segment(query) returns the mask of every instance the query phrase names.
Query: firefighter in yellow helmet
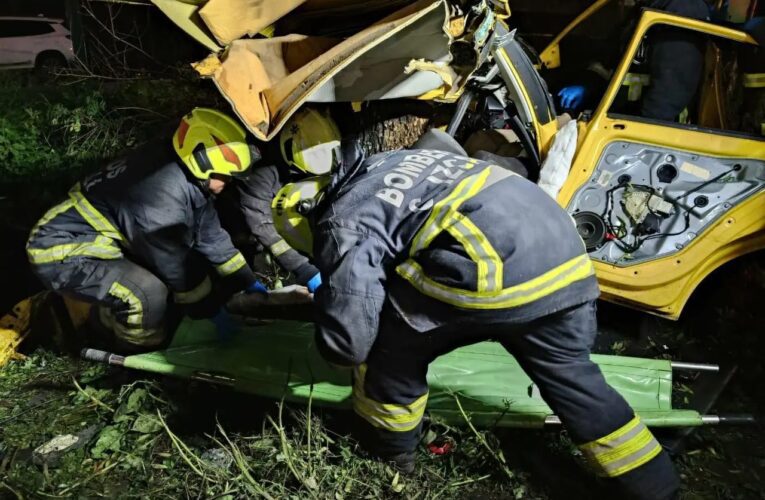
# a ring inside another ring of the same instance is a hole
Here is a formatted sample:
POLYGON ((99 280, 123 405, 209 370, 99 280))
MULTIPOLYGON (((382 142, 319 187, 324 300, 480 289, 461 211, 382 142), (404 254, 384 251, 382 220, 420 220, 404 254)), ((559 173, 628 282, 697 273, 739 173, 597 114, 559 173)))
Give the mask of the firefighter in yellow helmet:
POLYGON ((272 151, 274 157, 265 159, 245 180, 236 182, 237 189, 227 193, 219 207, 225 227, 235 234, 252 235, 258 244, 269 252, 281 267, 292 274, 297 284, 306 286, 312 293, 320 284, 321 278, 317 268, 310 263, 308 259, 291 247, 275 230, 270 208, 273 198, 285 183, 310 175, 326 174, 335 169, 339 160, 341 134, 336 124, 325 109, 303 108, 286 124, 278 139, 278 151, 272 151))
POLYGON ((212 202, 214 195, 220 193, 232 177, 245 175, 260 156, 258 150, 248 143, 244 129, 230 116, 212 109, 196 108, 183 117, 172 139, 172 147, 167 140, 150 144, 115 160, 75 185, 63 201, 48 211, 33 228, 27 246, 28 259, 35 273, 47 288, 96 304, 97 318, 115 334, 117 347, 147 349, 158 346, 166 337, 166 312, 170 300, 199 315, 211 315, 217 310, 207 269, 214 269, 230 292, 246 289, 257 281, 245 260, 221 226, 212 202))
POLYGON ((366 448, 406 472, 412 472, 428 396, 427 373, 429 362, 458 347, 490 339, 500 342, 519 361, 597 473, 609 479, 615 490, 613 498, 669 499, 680 485, 669 457, 624 399, 607 384, 599 368, 589 358, 597 330, 594 300, 600 295, 592 264, 568 214, 537 186, 506 168, 465 156, 461 147, 443 134, 429 148, 394 151, 375 155, 354 166, 342 165, 330 179, 312 178, 284 186, 271 206, 277 230, 292 246, 311 256, 325 282, 314 292, 317 349, 329 363, 354 367, 353 406, 362 427, 359 436, 366 448))

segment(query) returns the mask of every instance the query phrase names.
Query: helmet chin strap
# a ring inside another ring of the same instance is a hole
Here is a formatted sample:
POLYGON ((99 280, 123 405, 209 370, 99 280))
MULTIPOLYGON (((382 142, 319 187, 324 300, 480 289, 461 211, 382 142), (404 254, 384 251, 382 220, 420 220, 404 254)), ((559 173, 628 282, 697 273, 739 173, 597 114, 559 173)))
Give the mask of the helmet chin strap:
POLYGON ((197 179, 198 183, 199 186, 205 196, 214 196, 214 193, 211 191, 210 186, 210 179, 197 179))

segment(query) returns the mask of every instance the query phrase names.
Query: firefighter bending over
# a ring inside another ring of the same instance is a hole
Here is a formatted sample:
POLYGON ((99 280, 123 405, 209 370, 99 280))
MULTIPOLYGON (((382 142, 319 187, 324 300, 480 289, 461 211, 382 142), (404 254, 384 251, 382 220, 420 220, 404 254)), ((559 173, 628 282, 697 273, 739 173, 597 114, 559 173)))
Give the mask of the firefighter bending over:
POLYGON ((166 313, 170 292, 174 302, 199 311, 213 304, 207 261, 232 291, 244 290, 255 282, 255 276, 220 224, 212 202, 214 195, 220 193, 232 177, 243 175, 260 156, 256 148, 247 143, 244 129, 229 116, 211 109, 197 108, 183 118, 173 138, 174 151, 165 142, 148 145, 113 162, 73 187, 64 201, 48 211, 32 230, 27 246, 28 257, 34 271, 47 288, 96 304, 100 323, 112 330, 118 347, 147 349, 160 345, 166 337, 166 313))
POLYGON ((520 363, 597 473, 610 479, 614 487, 635 498, 653 499, 671 498, 679 484, 670 458, 625 400, 607 384, 598 366, 590 360, 590 350, 596 335, 596 300, 599 292, 594 270, 570 217, 536 185, 499 166, 452 153, 462 149, 445 141, 441 148, 388 151, 352 165, 341 164, 334 177, 318 177, 287 185, 279 192, 272 206, 276 227, 290 245, 311 256, 324 281, 316 292, 316 344, 328 363, 354 367, 353 406, 365 429, 360 436, 368 449, 405 471, 412 471, 428 395, 426 376, 430 361, 456 348, 489 339, 499 341, 520 363))
POLYGON ((265 160, 258 165, 246 179, 236 180, 236 190, 227 190, 226 197, 218 200, 225 203, 218 208, 223 211, 222 219, 225 225, 231 214, 240 213, 248 235, 252 235, 259 245, 268 250, 279 265, 293 275, 297 284, 306 286, 312 294, 321 283, 321 275, 306 257, 290 247, 275 229, 270 208, 272 200, 285 183, 308 176, 330 173, 337 165, 340 140, 339 129, 328 113, 311 108, 304 108, 295 115, 281 132, 279 142, 283 163, 275 161, 269 163, 265 160))

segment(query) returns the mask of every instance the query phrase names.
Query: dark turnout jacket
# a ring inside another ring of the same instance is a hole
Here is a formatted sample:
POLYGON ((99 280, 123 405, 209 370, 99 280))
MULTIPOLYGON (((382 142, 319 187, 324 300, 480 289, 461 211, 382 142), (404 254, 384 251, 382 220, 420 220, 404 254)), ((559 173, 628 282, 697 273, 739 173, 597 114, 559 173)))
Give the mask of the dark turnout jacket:
MULTIPOLYGON (((30 261, 35 267, 81 257, 100 259, 118 259, 126 256, 153 272, 176 293, 188 291, 200 284, 191 282, 188 265, 191 251, 199 254, 211 264, 221 276, 228 277, 235 288, 243 289, 254 281, 255 277, 243 257, 233 245, 229 235, 222 229, 210 195, 179 161, 169 146, 159 143, 146 146, 118 159, 73 187, 65 201, 48 211, 33 230, 27 248, 30 261)), ((197 281, 200 273, 194 273, 197 281)))
POLYGON ((274 226, 271 210, 271 204, 274 198, 284 183, 279 170, 275 165, 262 165, 254 168, 253 172, 244 179, 237 182, 238 190, 238 206, 249 231, 255 238, 259 244, 268 249, 281 267, 294 274, 296 281, 300 284, 305 284, 319 272, 308 259, 289 246, 286 242, 278 233, 274 226))
POLYGON ((317 343, 326 359, 340 365, 362 364, 377 335, 382 309, 390 308, 414 330, 422 333, 446 324, 476 325, 497 322, 526 322, 595 299, 599 294, 593 268, 570 216, 532 182, 490 163, 433 150, 407 150, 380 154, 337 174, 314 214, 314 262, 321 272, 324 284, 316 291, 317 321, 317 343))

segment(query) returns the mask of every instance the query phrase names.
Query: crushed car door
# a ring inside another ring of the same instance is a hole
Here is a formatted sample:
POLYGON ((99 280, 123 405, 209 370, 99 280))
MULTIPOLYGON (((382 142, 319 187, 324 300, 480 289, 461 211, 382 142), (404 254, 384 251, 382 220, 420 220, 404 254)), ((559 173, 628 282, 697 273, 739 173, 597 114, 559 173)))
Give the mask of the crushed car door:
MULTIPOLYGON (((651 28, 693 30, 704 42, 709 55, 712 49, 750 48, 755 42, 745 33, 715 25, 654 11, 646 11, 640 21, 627 50, 599 106, 588 123, 580 124, 580 142, 570 174, 557 199, 573 216, 595 265, 604 298, 676 320, 694 288, 713 270, 736 257, 765 247, 765 144, 763 137, 740 130, 723 130, 696 123, 669 122, 616 112, 615 102, 635 56, 651 28)), ((702 87, 709 88, 707 72, 702 78, 702 87)))
POLYGON ((493 58, 498 67, 507 90, 506 100, 514 104, 517 118, 524 130, 515 130, 523 142, 530 142, 533 147, 529 154, 539 160, 547 150, 553 137, 557 131, 557 125, 554 104, 544 81, 538 73, 519 40, 515 37, 515 31, 510 32, 504 23, 498 22, 495 28, 493 58), (523 135, 528 135, 525 141, 523 135))

